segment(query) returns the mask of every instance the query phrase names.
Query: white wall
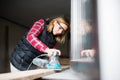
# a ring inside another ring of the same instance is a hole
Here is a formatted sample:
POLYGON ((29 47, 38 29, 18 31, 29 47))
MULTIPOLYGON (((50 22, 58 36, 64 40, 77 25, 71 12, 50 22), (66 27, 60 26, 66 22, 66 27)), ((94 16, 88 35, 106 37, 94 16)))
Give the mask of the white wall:
POLYGON ((99 44, 100 48, 99 46, 100 52, 100 61, 101 75, 100 73, 101 77, 101 80, 120 80, 120 0, 98 0, 98 18, 99 28, 98 26, 99 34, 99 44))

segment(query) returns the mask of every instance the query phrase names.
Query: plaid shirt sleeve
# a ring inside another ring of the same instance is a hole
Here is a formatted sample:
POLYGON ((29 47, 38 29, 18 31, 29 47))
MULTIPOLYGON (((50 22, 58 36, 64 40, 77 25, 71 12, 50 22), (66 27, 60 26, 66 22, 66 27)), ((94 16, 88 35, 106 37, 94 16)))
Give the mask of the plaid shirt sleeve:
POLYGON ((37 38, 42 31, 43 31, 44 27, 44 21, 45 20, 41 19, 40 20, 35 22, 31 29, 29 31, 26 38, 27 38, 28 42, 36 49, 42 52, 44 52, 47 47, 44 43, 37 38))

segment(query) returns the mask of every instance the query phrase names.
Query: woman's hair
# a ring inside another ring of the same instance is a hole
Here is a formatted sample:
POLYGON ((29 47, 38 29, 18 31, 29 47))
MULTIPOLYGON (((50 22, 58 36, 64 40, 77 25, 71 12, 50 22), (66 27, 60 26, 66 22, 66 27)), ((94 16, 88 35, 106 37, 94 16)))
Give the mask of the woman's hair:
POLYGON ((54 26, 54 22, 57 21, 59 23, 63 23, 67 25, 67 30, 63 32, 63 34, 56 36, 56 41, 60 43, 64 43, 65 41, 65 37, 69 29, 69 23, 68 19, 62 16, 63 17, 58 17, 51 20, 47 26, 47 30, 48 32, 52 32, 54 26))

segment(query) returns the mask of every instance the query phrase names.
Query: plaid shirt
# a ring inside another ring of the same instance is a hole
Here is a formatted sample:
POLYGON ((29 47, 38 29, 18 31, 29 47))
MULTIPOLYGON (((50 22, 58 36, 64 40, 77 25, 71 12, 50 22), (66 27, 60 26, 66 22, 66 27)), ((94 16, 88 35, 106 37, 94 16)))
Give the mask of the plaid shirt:
POLYGON ((45 20, 41 19, 40 20, 35 22, 31 29, 29 31, 27 35, 27 39, 30 44, 36 49, 42 52, 44 52, 47 47, 44 43, 37 38, 42 31, 43 31, 44 27, 44 21, 45 20))

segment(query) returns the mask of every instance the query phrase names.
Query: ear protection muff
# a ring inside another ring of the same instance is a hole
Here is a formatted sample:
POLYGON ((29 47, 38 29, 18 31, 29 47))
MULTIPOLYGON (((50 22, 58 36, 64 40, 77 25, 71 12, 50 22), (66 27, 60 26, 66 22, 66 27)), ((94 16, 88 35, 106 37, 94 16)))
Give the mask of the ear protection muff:
POLYGON ((51 20, 49 19, 51 18, 47 18, 45 19, 47 26, 49 24, 51 20))

